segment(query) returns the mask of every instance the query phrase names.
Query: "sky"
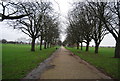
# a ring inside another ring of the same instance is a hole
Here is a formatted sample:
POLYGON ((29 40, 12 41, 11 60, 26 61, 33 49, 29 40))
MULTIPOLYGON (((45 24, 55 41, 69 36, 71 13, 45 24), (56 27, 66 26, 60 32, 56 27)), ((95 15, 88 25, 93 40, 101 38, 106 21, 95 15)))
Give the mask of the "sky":
MULTIPOLYGON (((66 20, 67 14, 69 9, 73 7, 71 5, 73 1, 76 1, 74 0, 49 0, 53 2, 53 8, 54 8, 56 12, 60 13, 60 19, 61 23, 60 27, 62 30, 62 32, 60 36, 60 37, 63 42, 66 36, 65 33, 65 30, 67 26, 65 23, 67 22, 67 18, 66 20)), ((19 30, 16 30, 11 27, 7 24, 7 20, 2 21, 4 22, 0 22, 0 39, 6 39, 10 41, 14 41, 20 38, 28 38, 26 39, 30 38, 19 30)), ((107 34, 109 35, 106 35, 100 45, 101 46, 115 46, 115 42, 116 43, 114 39, 111 34, 107 34)), ((94 45, 94 41, 93 40, 90 42, 90 46, 94 45)), ((0 10, 1 12, 1 8, 0 10)))

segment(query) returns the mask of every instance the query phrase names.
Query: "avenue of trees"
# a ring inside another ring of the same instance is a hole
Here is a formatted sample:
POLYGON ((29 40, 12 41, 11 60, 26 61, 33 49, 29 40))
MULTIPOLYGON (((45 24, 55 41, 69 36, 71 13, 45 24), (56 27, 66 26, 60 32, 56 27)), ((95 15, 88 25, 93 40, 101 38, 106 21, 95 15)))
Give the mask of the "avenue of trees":
POLYGON ((45 49, 49 47, 51 47, 51 45, 55 45, 59 39, 59 26, 58 15, 54 15, 54 10, 53 12, 52 3, 50 2, 46 2, 41 0, 38 2, 8 2, 0 3, 2 5, 3 9, 3 13, 1 13, 2 16, 1 21, 3 21, 5 19, 11 19, 9 20, 13 19, 15 19, 10 22, 10 25, 14 27, 14 29, 18 29, 20 30, 27 35, 32 39, 31 46, 31 51, 35 51, 35 42, 37 38, 39 39, 40 43, 40 50, 42 50, 42 46, 44 42, 44 47, 45 49))
POLYGON ((66 40, 65 39, 64 44, 72 45, 75 44, 77 45, 77 49, 79 49, 79 45, 80 43, 82 48, 82 42, 85 42, 86 44, 86 51, 89 51, 89 44, 91 40, 94 40, 95 46, 95 52, 97 55, 99 48, 99 46, 104 37, 109 33, 112 34, 112 35, 115 39, 116 40, 115 53, 114 57, 116 58, 120 58, 120 1, 116 2, 77 2, 73 4, 73 6, 72 10, 69 11, 68 18, 68 27, 66 31, 67 35, 66 40))

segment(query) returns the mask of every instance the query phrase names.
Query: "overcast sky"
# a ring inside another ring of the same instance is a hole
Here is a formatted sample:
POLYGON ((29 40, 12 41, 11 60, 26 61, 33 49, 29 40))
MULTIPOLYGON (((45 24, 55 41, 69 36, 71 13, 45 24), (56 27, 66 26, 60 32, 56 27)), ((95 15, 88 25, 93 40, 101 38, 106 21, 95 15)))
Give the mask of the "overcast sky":
MULTIPOLYGON (((76 1, 74 0, 49 0, 52 1, 54 5, 53 6, 55 10, 59 13, 60 13, 60 16, 61 26, 60 26, 63 31, 63 34, 61 34, 61 40, 63 41, 65 38, 64 30, 66 29, 66 24, 64 23, 68 20, 66 19, 68 10, 72 7, 71 4, 73 1, 76 1)), ((15 31, 12 27, 8 27, 10 26, 6 24, 7 20, 2 21, 4 22, 0 22, 0 39, 2 39, 13 40, 13 41, 18 39, 19 38, 24 37, 25 38, 29 38, 29 37, 20 31, 16 30, 15 31)), ((108 34, 108 36, 107 34, 101 43, 100 46, 115 46, 115 41, 111 34, 108 34)), ((94 41, 93 40, 90 44, 90 45, 94 45, 94 41)))

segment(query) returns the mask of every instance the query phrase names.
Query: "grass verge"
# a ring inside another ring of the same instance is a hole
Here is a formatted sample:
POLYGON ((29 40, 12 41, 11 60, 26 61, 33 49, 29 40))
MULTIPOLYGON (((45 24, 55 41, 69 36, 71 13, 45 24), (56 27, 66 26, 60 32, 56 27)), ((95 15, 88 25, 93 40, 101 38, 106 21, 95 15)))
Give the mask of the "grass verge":
POLYGON ((0 80, 2 80, 2 44, 0 44, 0 80))
POLYGON ((83 51, 80 51, 80 49, 66 47, 66 48, 75 54, 79 56, 80 56, 80 58, 95 66, 97 68, 106 73, 113 78, 118 79, 120 78, 120 72, 118 72, 119 70, 118 66, 119 66, 120 59, 116 58, 113 58, 114 54, 114 48, 101 48, 103 47, 99 48, 99 53, 97 54, 94 53, 94 47, 90 47, 90 48, 89 52, 85 52, 85 48, 84 46, 83 51))
POLYGON ((31 52, 30 49, 30 45, 26 45, 14 44, 3 44, 2 47, 2 78, 5 79, 20 79, 24 77, 25 77, 26 73, 27 74, 33 69, 38 66, 40 62, 44 61, 46 59, 56 50, 55 47, 50 48, 46 49, 44 49, 41 51, 37 45, 36 50, 35 52, 31 52))

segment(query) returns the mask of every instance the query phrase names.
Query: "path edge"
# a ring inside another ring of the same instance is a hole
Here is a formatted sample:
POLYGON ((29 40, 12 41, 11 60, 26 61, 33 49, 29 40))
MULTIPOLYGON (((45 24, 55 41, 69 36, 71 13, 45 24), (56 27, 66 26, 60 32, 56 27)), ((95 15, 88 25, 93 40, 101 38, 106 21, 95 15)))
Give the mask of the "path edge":
POLYGON ((61 49, 60 48, 58 49, 54 52, 53 53, 51 56, 42 62, 35 68, 22 79, 39 79, 41 74, 50 67, 50 64, 49 64, 52 60, 53 58, 54 60, 54 56, 55 57, 57 53, 55 52, 57 52, 61 49))
MULTIPOLYGON (((69 50, 67 49, 74 58, 75 58, 81 63, 85 64, 88 68, 93 69, 93 71, 99 75, 100 76, 104 77, 104 79, 114 79, 102 71, 100 70, 96 67, 88 62, 81 58, 79 58, 81 57, 75 54, 69 50)), ((65 49, 66 49, 66 48, 65 47, 65 49)))

